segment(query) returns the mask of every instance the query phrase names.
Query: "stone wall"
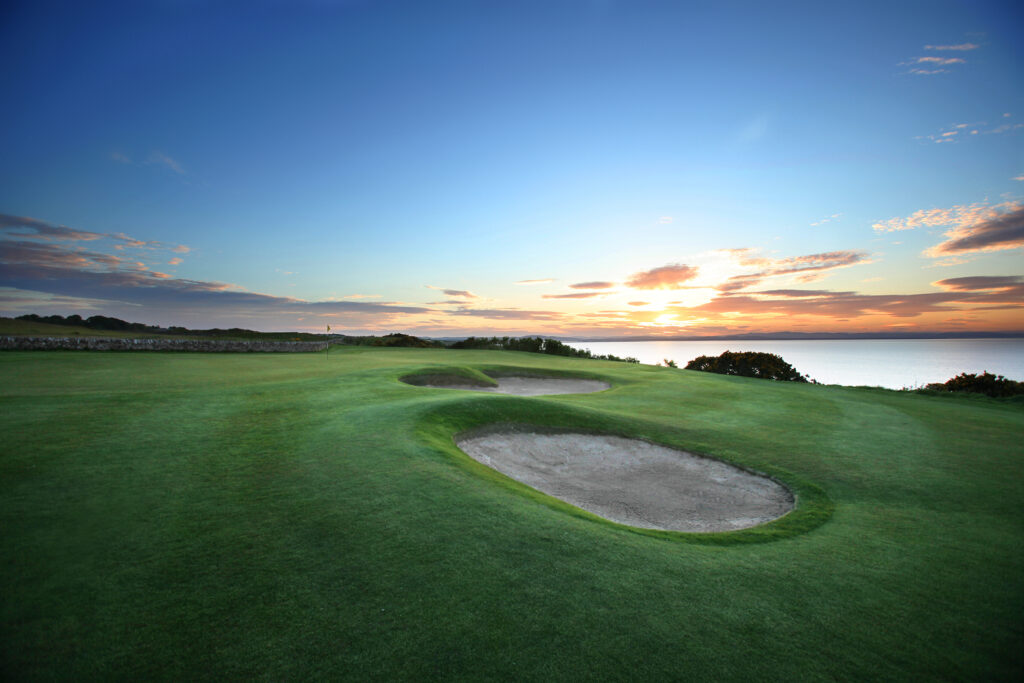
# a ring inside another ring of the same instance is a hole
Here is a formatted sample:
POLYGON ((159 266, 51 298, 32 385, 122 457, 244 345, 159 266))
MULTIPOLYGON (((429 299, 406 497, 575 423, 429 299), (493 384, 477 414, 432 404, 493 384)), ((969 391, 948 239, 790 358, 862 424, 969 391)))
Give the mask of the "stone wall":
POLYGON ((236 341, 224 340, 170 339, 139 339, 92 337, 25 337, 4 336, 0 338, 0 350, 79 350, 102 351, 173 351, 196 352, 312 352, 325 350, 326 342, 236 341))

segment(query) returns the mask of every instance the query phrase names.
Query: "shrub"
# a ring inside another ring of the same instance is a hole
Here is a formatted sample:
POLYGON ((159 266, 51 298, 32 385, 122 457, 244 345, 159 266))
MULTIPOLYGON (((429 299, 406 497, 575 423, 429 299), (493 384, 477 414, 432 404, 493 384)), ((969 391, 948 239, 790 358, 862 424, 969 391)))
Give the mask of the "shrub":
POLYGON ((717 357, 701 356, 692 360, 686 365, 685 369, 722 374, 761 378, 782 381, 807 382, 807 377, 799 373, 778 355, 761 352, 736 352, 726 351, 717 357))
POLYGON ((962 373, 944 383, 934 383, 926 385, 925 389, 940 391, 978 393, 997 398, 1024 395, 1024 382, 1015 381, 999 376, 986 372, 979 374, 962 373))
POLYGON ((374 339, 372 346, 395 347, 407 347, 426 348, 444 346, 438 342, 436 342, 422 339, 414 336, 401 333, 392 333, 374 339))

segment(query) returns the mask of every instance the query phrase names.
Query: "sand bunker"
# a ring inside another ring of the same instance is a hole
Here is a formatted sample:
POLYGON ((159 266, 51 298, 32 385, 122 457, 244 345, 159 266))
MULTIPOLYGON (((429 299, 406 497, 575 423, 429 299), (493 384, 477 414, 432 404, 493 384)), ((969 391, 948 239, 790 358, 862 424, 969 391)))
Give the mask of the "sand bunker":
POLYGON ((596 380, 516 376, 494 377, 498 383, 498 387, 484 387, 467 384, 449 383, 439 380, 429 382, 423 385, 438 388, 455 389, 526 396, 583 393, 591 393, 605 390, 611 388, 608 383, 596 380))
POLYGON ((718 532, 754 527, 784 515, 794 507, 794 498, 786 488, 774 480, 745 471, 726 463, 638 440, 619 437, 570 433, 544 434, 511 431, 458 438, 456 444, 472 458, 529 486, 614 522, 645 528, 691 532, 718 532))

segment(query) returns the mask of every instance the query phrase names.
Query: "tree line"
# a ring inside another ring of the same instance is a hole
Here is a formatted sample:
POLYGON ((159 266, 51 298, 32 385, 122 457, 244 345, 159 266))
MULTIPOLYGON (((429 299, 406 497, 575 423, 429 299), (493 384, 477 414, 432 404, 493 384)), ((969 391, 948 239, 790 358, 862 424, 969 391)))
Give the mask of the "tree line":
POLYGON ((631 357, 620 357, 610 354, 600 355, 594 354, 588 349, 577 349, 555 339, 536 337, 471 337, 450 344, 448 348, 457 349, 474 349, 519 351, 561 356, 615 361, 631 363, 639 363, 638 359, 631 357))

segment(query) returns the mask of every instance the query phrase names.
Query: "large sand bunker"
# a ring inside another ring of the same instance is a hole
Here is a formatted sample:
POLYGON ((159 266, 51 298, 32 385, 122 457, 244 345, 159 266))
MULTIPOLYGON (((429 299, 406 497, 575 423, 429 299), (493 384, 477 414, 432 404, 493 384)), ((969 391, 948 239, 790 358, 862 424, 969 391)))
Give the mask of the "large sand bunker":
POLYGON ((461 383, 454 379, 450 382, 440 379, 429 381, 424 386, 526 396, 583 393, 591 393, 605 390, 611 388, 608 383, 596 380, 542 377, 516 376, 502 376, 493 378, 499 385, 495 387, 487 387, 461 383))
POLYGON ((783 516, 795 506, 792 494, 778 482, 722 462, 638 440, 612 436, 571 433, 549 434, 510 431, 475 435, 457 439, 456 444, 472 458, 531 487, 609 520, 636 527, 689 532, 719 532, 753 527, 783 516))

